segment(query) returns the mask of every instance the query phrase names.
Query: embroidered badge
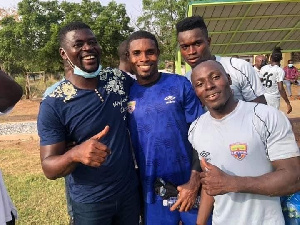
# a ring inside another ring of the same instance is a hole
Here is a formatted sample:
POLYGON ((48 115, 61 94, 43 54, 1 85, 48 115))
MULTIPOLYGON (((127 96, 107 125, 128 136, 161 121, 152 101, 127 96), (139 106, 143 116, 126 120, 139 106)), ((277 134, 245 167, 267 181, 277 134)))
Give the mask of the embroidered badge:
POLYGON ((75 97, 77 93, 77 91, 74 87, 70 82, 63 82, 58 86, 57 86, 55 90, 50 94, 49 93, 49 97, 61 98, 65 98, 64 99, 63 101, 65 102, 75 97))
POLYGON ((166 104, 175 103, 175 97, 173 96, 168 96, 164 99, 166 102, 166 104))
POLYGON ((247 156, 247 144, 239 143, 234 143, 236 144, 231 144, 230 147, 231 155, 237 159, 241 161, 242 160, 247 156))
POLYGON ((136 101, 131 101, 127 103, 128 109, 128 111, 131 115, 135 109, 136 101))

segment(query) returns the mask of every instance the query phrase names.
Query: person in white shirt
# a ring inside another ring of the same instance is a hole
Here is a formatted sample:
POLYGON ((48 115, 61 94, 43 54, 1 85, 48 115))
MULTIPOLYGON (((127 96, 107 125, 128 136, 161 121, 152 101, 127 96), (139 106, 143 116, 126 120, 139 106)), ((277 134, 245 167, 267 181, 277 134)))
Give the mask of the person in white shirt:
POLYGON ((279 109, 280 105, 280 96, 283 98, 287 105, 287 114, 288 114, 292 111, 292 107, 289 101, 287 96, 283 85, 283 81, 285 76, 285 72, 284 71, 280 66, 280 60, 282 60, 282 56, 281 49, 278 47, 273 50, 273 51, 271 55, 271 64, 266 65, 260 69, 260 78, 266 90, 265 97, 267 101, 267 104, 276 108, 279 109))
MULTIPOLYGON (((23 93, 21 86, 18 84, 10 77, 7 74, 0 70, 0 115, 8 113, 12 108, 20 99, 23 93)), ((17 210, 13 204, 11 199, 4 184, 4 180, 3 179, 1 169, 0 171, 0 224, 8 224, 12 225, 15 224, 15 220, 17 217, 17 210)))
POLYGON ((299 178, 300 170, 300 153, 290 123, 285 115, 280 111, 266 105, 252 102, 246 102, 235 99, 230 88, 231 81, 221 64, 213 60, 209 60, 199 64, 193 69, 192 78, 192 83, 197 96, 206 105, 208 112, 201 116, 190 126, 189 135, 189 140, 201 159, 201 166, 203 171, 200 176, 202 187, 200 206, 198 214, 197 225, 204 225, 213 207, 213 225, 230 225, 234 224, 253 225, 285 225, 279 197, 300 191, 300 182, 299 178))
MULTIPOLYGON (((241 100, 258 102, 266 104, 266 101, 264 95, 264 89, 258 77, 251 64, 245 60, 229 57, 225 57, 215 56, 211 54, 210 49, 211 38, 208 35, 207 27, 202 17, 198 16, 192 16, 184 19, 176 24, 177 38, 180 48, 181 54, 185 61, 190 65, 192 69, 201 61, 211 59, 218 61, 222 64, 227 73, 231 74, 232 83, 231 87, 234 93, 235 98, 241 100)), ((185 75, 190 81, 191 70, 185 75)))
POLYGON ((259 76, 260 70, 261 68, 267 64, 266 61, 266 57, 263 55, 257 55, 255 58, 255 62, 253 66, 254 69, 259 76))

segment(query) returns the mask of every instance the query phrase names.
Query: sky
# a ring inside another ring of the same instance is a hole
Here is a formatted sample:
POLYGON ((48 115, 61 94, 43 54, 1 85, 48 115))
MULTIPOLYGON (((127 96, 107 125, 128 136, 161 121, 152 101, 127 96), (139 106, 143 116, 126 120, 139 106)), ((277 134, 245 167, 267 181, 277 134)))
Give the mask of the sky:
MULTIPOLYGON (((119 4, 125 4, 126 6, 127 15, 132 19, 131 23, 135 23, 136 19, 136 18, 140 16, 142 12, 142 0, 114 0, 119 4)), ((17 4, 22 0, 0 0, 0 8, 17 8, 17 4)), ((100 0, 101 4, 105 6, 112 0, 100 0)), ((68 0, 66 1, 79 3, 82 1, 78 0, 68 0)))

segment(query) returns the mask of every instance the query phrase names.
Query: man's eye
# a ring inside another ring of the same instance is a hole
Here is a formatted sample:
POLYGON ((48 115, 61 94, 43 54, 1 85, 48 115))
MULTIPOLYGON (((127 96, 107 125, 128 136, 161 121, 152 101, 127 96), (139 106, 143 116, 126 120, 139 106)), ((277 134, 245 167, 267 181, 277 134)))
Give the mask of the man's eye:
POLYGON ((203 43, 199 41, 195 43, 195 47, 196 46, 198 47, 203 43))
POLYGON ((215 81, 216 80, 220 78, 220 76, 218 75, 216 75, 212 77, 215 81))
POLYGON ((73 47, 77 48, 81 48, 83 45, 83 43, 77 43, 73 45, 75 46, 73 47))
POLYGON ((135 56, 137 56, 141 53, 139 52, 134 52, 132 54, 135 56))
POLYGON ((187 50, 189 48, 187 47, 189 46, 183 45, 179 47, 183 50, 187 50))
POLYGON ((147 54, 150 55, 154 55, 155 53, 155 51, 153 50, 147 51, 147 54))
POLYGON ((98 44, 99 43, 95 40, 92 40, 88 42, 89 45, 94 46, 98 44))
POLYGON ((195 85, 195 87, 202 87, 203 83, 199 81, 197 81, 195 85))

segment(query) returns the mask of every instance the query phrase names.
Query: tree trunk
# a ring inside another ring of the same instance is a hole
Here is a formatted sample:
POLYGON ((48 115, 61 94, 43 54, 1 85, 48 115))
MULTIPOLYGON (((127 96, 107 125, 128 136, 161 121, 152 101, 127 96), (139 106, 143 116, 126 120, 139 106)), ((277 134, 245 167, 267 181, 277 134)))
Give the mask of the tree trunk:
POLYGON ((25 92, 25 97, 26 99, 30 99, 30 95, 31 93, 30 88, 29 75, 30 74, 26 73, 26 77, 25 92))

